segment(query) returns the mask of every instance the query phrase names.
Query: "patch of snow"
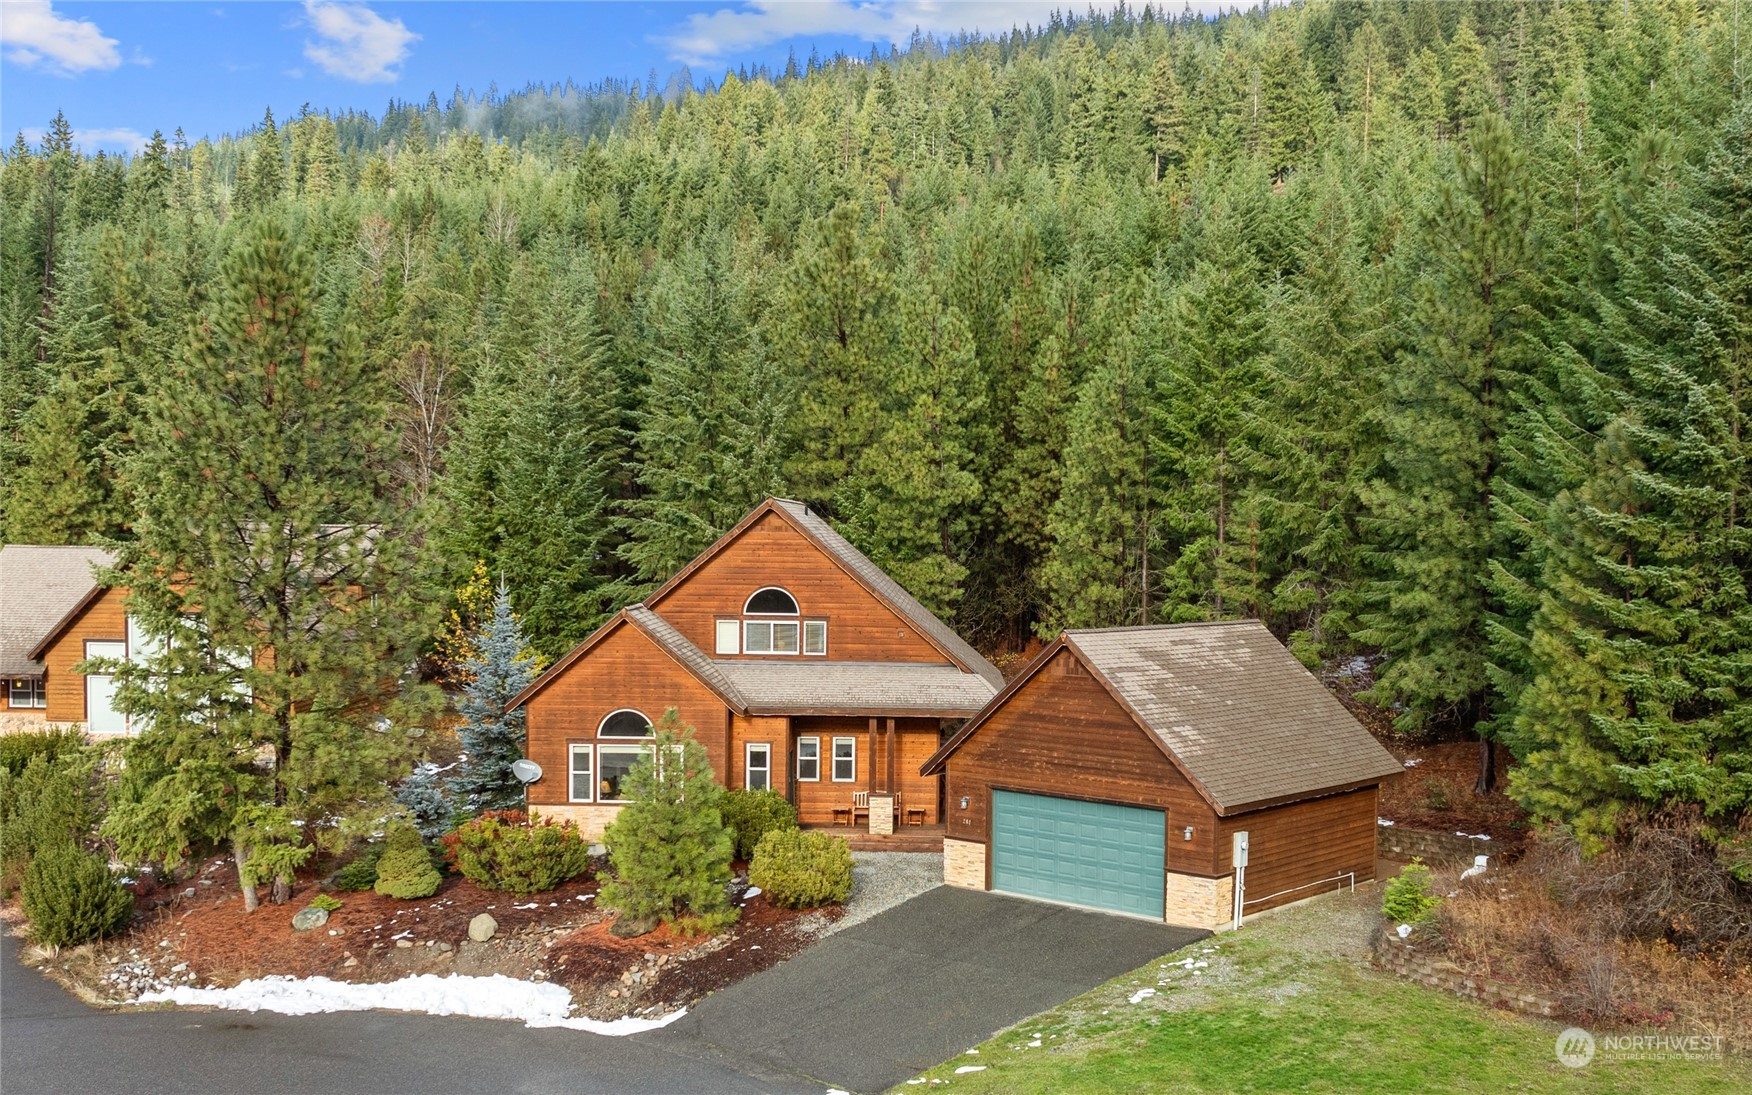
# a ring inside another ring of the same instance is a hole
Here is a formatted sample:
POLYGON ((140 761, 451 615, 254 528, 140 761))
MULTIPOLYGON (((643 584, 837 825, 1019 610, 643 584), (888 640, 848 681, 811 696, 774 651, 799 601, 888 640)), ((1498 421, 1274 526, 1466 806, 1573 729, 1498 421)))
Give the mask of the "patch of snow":
POLYGON ((1403 762, 1403 766, 1408 769, 1416 766, 1422 763, 1422 758, 1409 758, 1403 762))
POLYGON ((974 1073, 985 1070, 988 1066, 978 1065, 970 1065, 966 1066, 961 1066, 954 1070, 956 1075, 963 1074, 974 1073))
POLYGON ((513 906, 513 909, 520 910, 534 909, 539 907, 539 903, 535 902, 527 903, 529 904, 513 906))
POLYGON ((520 1020, 532 1028, 560 1027, 609 1036, 622 1036, 664 1027, 687 1013, 683 1008, 658 1019, 627 1017, 606 1021, 568 1016, 574 1006, 570 991, 560 985, 531 983, 499 975, 481 976, 423 974, 381 984, 357 984, 320 977, 301 979, 278 975, 247 981, 229 989, 198 989, 187 986, 143 994, 137 1003, 165 1002, 254 1012, 263 1010, 289 1015, 299 1015, 379 1009, 471 1017, 520 1020))
POLYGON ((1040 1048, 1042 1045, 1042 1041, 1037 1037, 1028 1043, 1027 1044, 1026 1048, 1040 1048))
POLYGON ((1457 831, 1454 835, 1464 838, 1488 841, 1492 838, 1486 834, 1469 834, 1457 831))
POLYGON ((763 891, 760 887, 750 886, 743 894, 744 899, 760 895, 763 891))
POLYGON ((970 1049, 965 1051, 965 1055, 979 1055, 980 1050, 976 1049, 970 1049))
POLYGON ((1378 826, 1385 827, 1391 827, 1395 825, 1394 821, 1384 818, 1377 817, 1378 826))
POLYGON ((1138 991, 1130 996, 1128 1002, 1132 1004, 1137 1004, 1156 995, 1156 989, 1146 987, 1138 991))
POLYGON ((915 1078, 905 1081, 909 1085, 918 1085, 923 1084, 926 1082, 924 1078, 915 1078))
POLYGON ((1396 929, 1397 935, 1402 939, 1409 937, 1413 930, 1409 924, 1399 924, 1396 929))
POLYGON ((843 1089, 831 1088, 824 1095, 849 1095, 851 1094, 843 1089))

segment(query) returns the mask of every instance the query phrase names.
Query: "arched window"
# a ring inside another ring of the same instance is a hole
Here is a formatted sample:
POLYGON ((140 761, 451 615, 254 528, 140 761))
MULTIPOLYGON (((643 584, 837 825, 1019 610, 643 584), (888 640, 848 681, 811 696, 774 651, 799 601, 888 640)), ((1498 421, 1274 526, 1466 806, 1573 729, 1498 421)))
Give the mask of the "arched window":
POLYGON ((799 610, 796 600, 786 591, 777 587, 766 587, 755 592, 746 602, 744 612, 753 615, 799 615, 799 610))
POLYGON ((619 709, 610 714, 599 724, 598 737, 640 738, 652 736, 652 723, 643 713, 633 709, 619 709))

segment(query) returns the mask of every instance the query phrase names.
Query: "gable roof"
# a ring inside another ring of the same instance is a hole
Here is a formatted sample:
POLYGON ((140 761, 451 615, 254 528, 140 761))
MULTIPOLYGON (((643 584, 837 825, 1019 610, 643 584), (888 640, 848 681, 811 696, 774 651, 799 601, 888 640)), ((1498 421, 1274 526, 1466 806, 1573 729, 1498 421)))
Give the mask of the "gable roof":
POLYGON ((983 711, 928 760, 921 773, 934 771, 1061 648, 1076 655, 1222 815, 1366 785, 1402 773, 1401 766, 1319 681, 1258 621, 1193 624, 1067 631, 983 711))
POLYGON ((824 552, 826 556, 875 597, 908 622, 949 661, 986 681, 995 691, 1004 684, 1000 671, 825 521, 798 501, 770 497, 645 599, 648 604, 657 603, 767 513, 775 513, 824 552))
POLYGON ((738 713, 747 713, 746 703, 730 682, 714 668, 715 664, 695 645, 641 602, 619 611, 558 661, 549 667, 506 705, 507 711, 520 707, 553 682, 567 669, 623 625, 631 625, 714 692, 738 713))
POLYGON ((961 718, 980 711, 995 692, 984 679, 953 666, 929 664, 728 660, 713 663, 733 684, 746 701, 749 714, 863 714, 961 718))
POLYGON ((92 568, 112 565, 112 553, 93 546, 43 546, 10 544, 0 548, 0 677, 36 677, 43 673, 43 668, 32 653, 100 590, 92 568))

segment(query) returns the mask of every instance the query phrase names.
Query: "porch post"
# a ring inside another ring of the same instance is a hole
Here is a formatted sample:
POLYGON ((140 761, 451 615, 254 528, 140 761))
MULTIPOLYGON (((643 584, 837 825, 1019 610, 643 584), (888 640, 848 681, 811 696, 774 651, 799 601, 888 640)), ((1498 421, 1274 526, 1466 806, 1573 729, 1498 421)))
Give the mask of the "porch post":
POLYGON ((886 781, 886 788, 891 794, 897 791, 895 780, 897 744, 896 737, 896 719, 890 716, 886 723, 887 764, 886 781))
POLYGON ((867 791, 874 792, 876 788, 876 744, 879 719, 872 716, 869 720, 868 732, 867 765, 867 791))

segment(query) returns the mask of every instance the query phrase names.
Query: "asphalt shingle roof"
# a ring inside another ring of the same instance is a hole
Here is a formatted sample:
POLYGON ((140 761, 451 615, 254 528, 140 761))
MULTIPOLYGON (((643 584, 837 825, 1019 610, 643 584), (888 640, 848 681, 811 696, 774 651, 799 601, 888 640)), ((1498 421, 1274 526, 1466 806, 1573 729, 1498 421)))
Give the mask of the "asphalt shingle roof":
POLYGON ((627 618, 736 708, 747 710, 746 701, 734 684, 722 673, 715 662, 663 618, 643 604, 635 604, 626 609, 627 618))
POLYGON ((868 712, 874 714, 916 713, 951 717, 975 714, 996 692, 983 678, 949 665, 799 661, 724 661, 713 663, 745 699, 750 713, 801 713, 813 711, 868 712))
POLYGON ((1066 631, 1066 639, 1111 686, 1178 759, 1222 812, 1270 801, 1293 799, 1401 773, 1402 767, 1343 706, 1261 623, 1245 621, 1187 625, 1066 631))
POLYGON ((29 652, 97 586, 92 567, 110 565, 114 559, 109 552, 91 546, 40 546, 12 544, 0 548, 0 677, 34 677, 42 675, 43 666, 29 657, 29 652))
POLYGON ((773 499, 787 515, 805 529, 828 551, 918 629, 991 686, 994 692, 1004 685, 1002 674, 951 628, 925 607, 824 520, 812 512, 803 503, 786 499, 773 499))

